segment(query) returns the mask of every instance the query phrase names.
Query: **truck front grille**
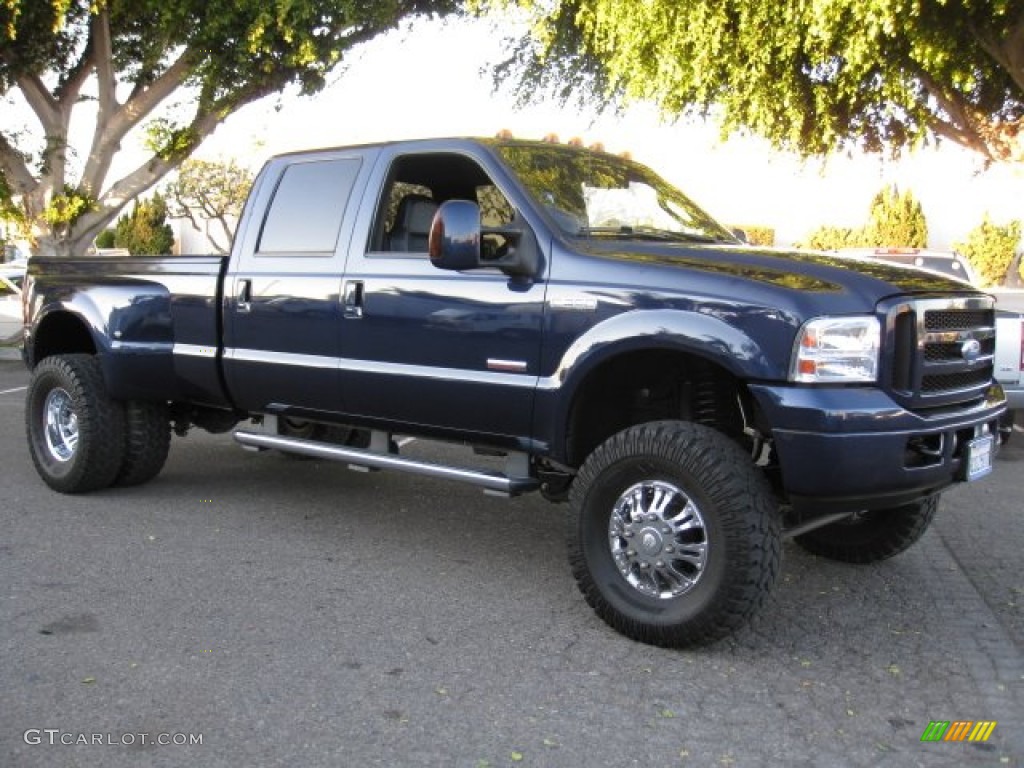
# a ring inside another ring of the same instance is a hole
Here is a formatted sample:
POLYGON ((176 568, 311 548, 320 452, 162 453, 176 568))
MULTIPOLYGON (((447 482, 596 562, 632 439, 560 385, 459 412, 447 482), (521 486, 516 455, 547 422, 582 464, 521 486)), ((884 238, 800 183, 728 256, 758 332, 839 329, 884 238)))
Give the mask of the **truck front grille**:
POLYGON ((898 302, 884 309, 886 315, 888 346, 891 352, 886 358, 894 397, 911 410, 945 407, 982 399, 991 385, 994 369, 995 337, 995 315, 992 298, 987 297, 972 298, 922 299, 898 302))
POLYGON ((985 326, 991 326, 994 322, 994 310, 925 310, 925 330, 932 331, 965 330, 985 326))

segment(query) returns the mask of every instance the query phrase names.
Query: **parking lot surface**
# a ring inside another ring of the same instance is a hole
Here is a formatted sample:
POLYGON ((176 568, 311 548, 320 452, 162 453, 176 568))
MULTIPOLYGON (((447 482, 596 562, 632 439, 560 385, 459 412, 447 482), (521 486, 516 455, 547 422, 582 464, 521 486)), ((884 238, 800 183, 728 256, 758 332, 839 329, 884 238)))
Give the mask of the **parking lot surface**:
POLYGON ((535 496, 506 500, 487 497, 474 488, 394 473, 356 474, 332 463, 241 451, 227 435, 175 438, 166 471, 149 485, 72 497, 51 493, 36 476, 24 445, 22 406, 27 375, 18 361, 0 361, 0 441, 3 459, 0 558, 0 765, 7 766, 553 766, 1001 766, 1024 762, 1024 532, 1021 495, 1024 433, 1002 451, 993 476, 947 493, 936 522, 918 545, 897 558, 869 567, 828 563, 787 542, 779 588, 749 628, 707 650, 671 651, 640 645, 618 636, 593 615, 574 586, 564 553, 565 509, 535 496), (931 721, 996 722, 987 742, 921 742, 931 721))

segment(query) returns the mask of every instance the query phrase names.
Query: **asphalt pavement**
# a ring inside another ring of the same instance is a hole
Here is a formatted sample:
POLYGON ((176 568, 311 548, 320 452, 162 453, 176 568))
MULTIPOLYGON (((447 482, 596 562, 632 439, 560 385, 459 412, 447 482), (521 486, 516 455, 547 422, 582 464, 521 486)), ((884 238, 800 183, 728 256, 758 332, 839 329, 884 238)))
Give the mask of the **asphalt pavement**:
POLYGON ((565 508, 536 497, 493 499, 470 487, 390 472, 356 474, 337 464, 242 451, 227 435, 175 438, 166 470, 149 485, 72 497, 53 493, 35 476, 24 442, 23 401, 27 375, 18 362, 0 360, 0 444, 3 458, 0 556, 0 766, 304 766, 996 766, 1024 764, 1024 593, 1021 482, 1024 433, 1003 450, 993 476, 946 494, 939 517, 918 545, 897 558, 870 567, 828 563, 787 542, 779 588, 750 627, 706 650, 670 651, 633 643, 610 630, 589 610, 573 583, 564 552, 565 508), (931 721, 996 722, 987 742, 921 742, 931 721))

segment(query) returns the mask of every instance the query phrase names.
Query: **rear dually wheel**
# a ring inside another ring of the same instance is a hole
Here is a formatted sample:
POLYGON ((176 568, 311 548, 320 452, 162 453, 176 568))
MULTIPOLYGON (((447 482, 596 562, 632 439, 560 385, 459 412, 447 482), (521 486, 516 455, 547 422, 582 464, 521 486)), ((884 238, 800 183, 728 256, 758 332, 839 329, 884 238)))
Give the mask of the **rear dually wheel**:
POLYGON ((53 489, 65 493, 80 493, 107 487, 112 484, 121 467, 125 451, 125 417, 123 405, 109 398, 98 360, 82 353, 47 357, 35 367, 28 389, 26 405, 26 429, 32 460, 41 478, 53 489))

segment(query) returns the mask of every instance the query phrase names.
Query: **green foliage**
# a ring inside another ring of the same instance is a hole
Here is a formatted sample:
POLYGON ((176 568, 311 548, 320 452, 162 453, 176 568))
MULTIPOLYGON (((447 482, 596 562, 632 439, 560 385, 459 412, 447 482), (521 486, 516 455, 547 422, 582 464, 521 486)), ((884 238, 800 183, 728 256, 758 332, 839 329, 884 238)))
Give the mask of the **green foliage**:
POLYGON ((865 226, 852 228, 827 225, 822 226, 810 233, 800 246, 820 250, 837 250, 845 248, 884 247, 904 247, 927 248, 927 223, 922 207, 910 191, 900 193, 896 186, 882 188, 871 201, 868 221, 865 226))
POLYGON ((1003 226, 994 224, 986 214, 981 224, 969 233, 965 242, 954 244, 955 249, 968 259, 977 273, 982 286, 1000 286, 1008 277, 1008 272, 1014 261, 1021 238, 1021 220, 1014 220, 1003 226))
POLYGON ((216 251, 225 254, 230 246, 232 238, 253 180, 253 174, 232 159, 226 162, 191 159, 181 164, 176 180, 167 185, 166 190, 170 214, 175 217, 187 219, 195 230, 204 232, 216 251))
POLYGON ((145 147, 157 157, 164 160, 171 161, 175 159, 187 157, 200 144, 200 138, 192 127, 179 125, 166 118, 157 118, 145 126, 146 139, 144 143, 145 147))
POLYGON ((0 221, 9 225, 13 225, 20 230, 24 228, 25 219, 24 210, 20 207, 15 199, 14 193, 6 178, 2 168, 0 168, 0 221))
POLYGON ((0 99, 8 103, 11 91, 18 90, 39 124, 24 131, 12 121, 0 122, 0 208, 16 203, 28 215, 24 223, 47 245, 44 252, 68 255, 84 252, 97 233, 115 217, 127 201, 138 197, 186 159, 223 120, 246 104, 290 87, 306 95, 321 90, 329 74, 350 49, 416 15, 454 11, 457 0, 103 0, 0 0, 0 99), (151 157, 111 184, 107 177, 120 146, 132 146, 128 133, 144 127, 151 157), (77 149, 69 144, 69 128, 78 105, 89 101, 95 132, 77 149), (97 204, 83 214, 62 189, 70 187, 97 204), (41 214, 55 194, 60 199, 49 218, 41 214), (75 156, 82 159, 81 169, 68 161, 75 156))
POLYGON ((863 237, 865 245, 877 247, 905 247, 926 248, 928 239, 927 223, 922 207, 909 190, 901 194, 895 185, 878 191, 871 204, 868 222, 864 230, 863 237))
POLYGON ((755 225, 737 225, 729 227, 742 230, 745 234, 748 243, 752 245, 772 247, 775 243, 775 229, 771 227, 755 225))
POLYGON ((114 247, 127 249, 133 255, 157 255, 170 254, 174 243, 173 230, 167 222, 167 207, 165 199, 157 193, 149 200, 141 200, 136 202, 130 214, 119 219, 115 228, 114 247))
POLYGON ((719 114, 724 133, 749 130, 767 137, 775 146, 813 155, 851 148, 896 151, 930 137, 946 137, 980 153, 988 160, 1022 159, 1024 152, 1020 139, 1024 126, 1024 80, 1020 72, 1020 41, 1024 35, 1024 10, 1021 0, 967 0, 958 3, 923 0, 822 0, 815 2, 728 0, 517 0, 476 0, 483 7, 523 6, 533 15, 530 34, 514 43, 509 58, 494 70, 498 81, 513 78, 524 101, 542 92, 615 106, 639 100, 656 102, 669 116, 719 114))
POLYGON ((863 228, 850 228, 824 225, 810 233, 805 241, 798 246, 818 250, 836 250, 847 248, 862 247, 866 245, 863 239, 863 228))
POLYGON ((95 209, 97 203, 93 197, 69 186, 65 185, 63 193, 52 196, 48 204, 42 211, 42 218, 54 232, 64 232, 69 231, 80 217, 95 209))
POLYGON ((95 239, 95 246, 99 249, 110 249, 115 247, 116 237, 116 230, 108 228, 100 232, 95 239))

